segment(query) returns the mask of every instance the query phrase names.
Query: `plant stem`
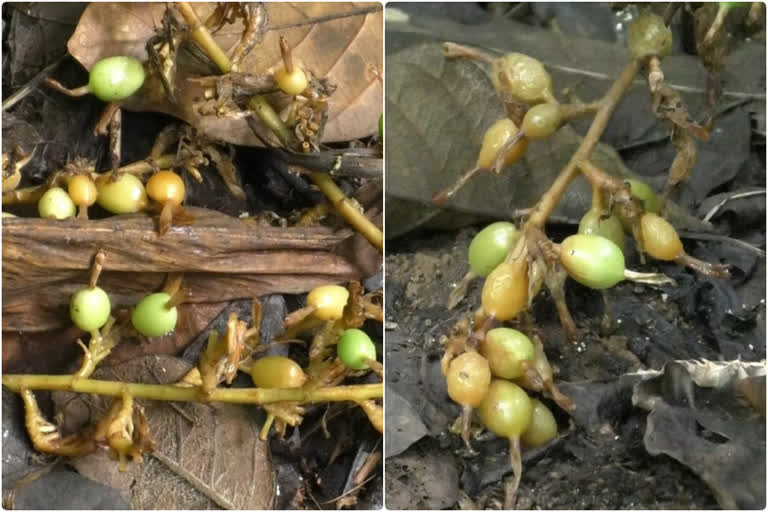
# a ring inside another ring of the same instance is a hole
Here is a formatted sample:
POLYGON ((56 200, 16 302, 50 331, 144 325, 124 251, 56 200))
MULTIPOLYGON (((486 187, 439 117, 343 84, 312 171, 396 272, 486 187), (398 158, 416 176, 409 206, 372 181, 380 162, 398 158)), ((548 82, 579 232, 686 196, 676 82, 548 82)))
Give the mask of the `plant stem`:
POLYGON ((561 104, 561 125, 574 120, 594 114, 599 111, 602 105, 602 100, 587 103, 583 103, 561 104))
POLYGON ((84 96, 91 93, 90 88, 86 85, 71 89, 64 86, 59 82, 54 79, 50 78, 46 78, 44 82, 48 87, 68 96, 73 97, 79 97, 84 96))
POLYGON ((309 176, 313 183, 320 189, 342 217, 378 249, 383 250, 383 234, 381 230, 366 217, 363 214, 359 209, 355 207, 333 180, 327 173, 312 172, 309 176))
POLYGON ((274 109, 267 101, 265 97, 260 95, 255 95, 249 101, 249 106, 272 132, 276 134, 285 147, 289 147, 293 141, 295 143, 295 138, 290 130, 285 124, 274 109))
POLYGON ((284 64, 285 69, 288 74, 292 74, 294 69, 291 49, 288 44, 286 38, 280 35, 279 42, 282 57, 284 64))
POLYGON ((582 173, 593 188, 593 192, 596 189, 600 191, 605 190, 615 193, 622 189, 624 185, 622 181, 601 169, 589 161, 584 160, 584 161, 577 162, 577 166, 582 173))
POLYGON ((331 387, 310 390, 296 389, 232 388, 216 388, 204 397, 198 388, 172 385, 129 383, 114 381, 75 378, 71 375, 51 375, 9 374, 2 377, 3 385, 17 392, 23 389, 58 390, 114 396, 121 396, 125 391, 135 397, 167 401, 206 401, 251 404, 256 405, 287 401, 303 403, 337 401, 359 401, 383 397, 382 383, 331 387))
POLYGON ((617 106, 619 102, 632 84, 640 68, 640 62, 634 59, 625 68, 601 101, 601 104, 586 135, 566 166, 562 170, 550 188, 542 197, 534 208, 524 228, 533 227, 543 229, 547 219, 557 205, 569 185, 579 172, 577 165, 580 161, 588 161, 617 106))
POLYGON ((491 65, 494 60, 494 57, 488 53, 482 51, 474 48, 451 42, 445 42, 442 47, 444 56, 448 58, 466 58, 491 65))
POLYGON ((232 65, 229 58, 215 41, 206 27, 202 22, 189 2, 178 2, 177 6, 185 20, 192 30, 192 37, 203 49, 220 70, 224 74, 231 72, 232 65))
POLYGON ((700 48, 704 48, 709 45, 710 45, 715 35, 722 26, 731 7, 726 6, 721 3, 718 8, 716 15, 712 23, 705 36, 698 46, 700 48))

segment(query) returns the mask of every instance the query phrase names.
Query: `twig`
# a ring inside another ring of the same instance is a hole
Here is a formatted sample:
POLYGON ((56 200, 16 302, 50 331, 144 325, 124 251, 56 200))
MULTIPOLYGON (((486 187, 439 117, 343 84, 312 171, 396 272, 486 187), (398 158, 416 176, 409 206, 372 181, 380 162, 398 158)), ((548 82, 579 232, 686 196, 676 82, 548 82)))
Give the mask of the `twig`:
POLYGON ((602 105, 602 100, 586 103, 560 104, 561 112, 561 124, 567 124, 565 123, 597 113, 602 105))
POLYGON ((378 249, 383 250, 383 232, 374 224, 357 208, 353 204, 340 188, 335 183, 329 175, 325 173, 314 172, 310 174, 310 178, 313 182, 325 195, 342 217, 378 249))
POLYGON ((493 62, 494 58, 489 54, 480 50, 451 42, 445 42, 442 47, 444 56, 448 58, 466 58, 484 63, 489 65, 493 62))
POLYGON ((305 169, 309 172, 331 173, 335 176, 351 176, 378 179, 383 177, 383 163, 380 150, 373 148, 352 148, 354 149, 331 150, 308 154, 295 153, 287 150, 278 150, 274 152, 275 156, 285 163, 295 165, 300 170, 305 169), (333 168, 339 156, 342 164, 337 168, 333 168))

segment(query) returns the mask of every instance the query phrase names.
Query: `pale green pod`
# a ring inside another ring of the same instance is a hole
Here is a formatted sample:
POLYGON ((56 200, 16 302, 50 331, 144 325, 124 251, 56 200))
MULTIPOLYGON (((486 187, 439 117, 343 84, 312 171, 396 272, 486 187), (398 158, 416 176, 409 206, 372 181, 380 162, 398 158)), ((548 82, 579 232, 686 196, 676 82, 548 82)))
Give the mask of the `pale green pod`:
POLYGON ((111 306, 109 298, 106 292, 99 287, 90 288, 86 287, 77 291, 71 298, 70 307, 70 316, 74 324, 81 329, 85 331, 92 331, 100 328, 105 325, 109 317, 111 310, 111 306))
POLYGON ((587 235, 577 234, 567 238, 562 242, 560 256, 562 264, 571 278, 584 285, 596 289, 603 289, 610 288, 624 279, 625 263, 624 256, 619 247, 608 239, 597 235, 587 235))
POLYGON ((111 176, 107 175, 100 176, 96 183, 98 192, 97 198, 97 202, 101 207, 110 212, 116 214, 122 214, 135 213, 142 210, 146 207, 148 201, 146 191, 144 185, 136 176, 129 174, 122 174, 116 181, 112 181, 111 176))
POLYGON ((539 60, 524 54, 512 52, 496 59, 491 64, 491 80, 495 88, 502 93, 502 96, 510 96, 520 102, 530 104, 552 101, 552 82, 551 77, 539 60))
POLYGON ((551 411, 540 401, 536 399, 531 399, 533 406, 533 411, 531 424, 521 437, 521 441, 528 447, 537 447, 543 445, 556 437, 557 433, 557 423, 551 411))
POLYGON ((528 428, 531 423, 533 414, 533 405, 527 393, 518 385, 508 381, 498 379, 493 381, 479 409, 479 414, 484 425, 498 436, 517 440, 528 428))
POLYGON ((337 354, 342 363, 349 368, 357 370, 362 370, 368 367, 367 360, 376 360, 376 349, 374 343, 366 333, 359 329, 347 329, 340 338, 337 344, 337 354))
POLYGON ((623 253, 625 249, 625 237, 622 224, 618 217, 612 214, 604 217, 599 211, 589 210, 582 218, 579 225, 578 233, 588 235, 597 235, 608 239, 615 243, 623 253))
POLYGON ((145 72, 142 63, 135 57, 119 56, 102 59, 95 63, 91 69, 88 87, 93 94, 103 101, 108 102, 122 101, 132 95, 142 86, 145 79, 145 72))
POLYGON ((519 239, 520 233, 514 225, 508 222, 496 222, 487 226, 476 234, 469 246, 468 259, 472 272, 478 276, 485 277, 504 260, 508 253, 519 239))
POLYGON ((523 118, 521 128, 527 138, 534 140, 543 139, 549 137, 559 128, 562 117, 561 109, 559 105, 555 103, 541 103, 530 108, 523 118))
POLYGON ((660 201, 657 194, 655 192, 649 185, 641 181, 633 179, 628 179, 624 182, 630 185, 631 194, 642 202, 646 212, 654 213, 658 213, 660 209, 660 201))
POLYGON ((489 330, 480 346, 480 350, 489 362, 490 368, 494 376, 509 379, 515 379, 523 375, 524 369, 521 363, 527 360, 532 367, 536 358, 535 347, 529 338, 521 332, 514 329, 501 327, 489 330))
POLYGON ((48 218, 61 220, 74 217, 76 213, 76 206, 68 194, 63 188, 57 187, 51 187, 43 194, 38 202, 38 211, 41 218, 48 218))
POLYGON ((134 310, 131 318, 134 328, 143 335, 150 337, 156 337, 163 336, 171 332, 176 327, 178 312, 176 307, 167 308, 166 305, 171 297, 165 293, 153 293, 141 300, 134 310))

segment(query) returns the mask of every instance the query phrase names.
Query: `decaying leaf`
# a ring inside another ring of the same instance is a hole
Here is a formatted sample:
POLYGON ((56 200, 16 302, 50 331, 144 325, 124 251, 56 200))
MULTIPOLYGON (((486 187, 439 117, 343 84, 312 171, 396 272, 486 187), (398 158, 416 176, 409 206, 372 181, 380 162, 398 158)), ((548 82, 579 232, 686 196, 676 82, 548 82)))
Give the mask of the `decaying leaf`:
MULTIPOLYGON (((383 20, 381 3, 266 3, 268 23, 263 39, 241 62, 240 71, 258 74, 271 72, 281 66, 278 40, 281 35, 287 39, 295 59, 317 77, 325 78, 338 87, 330 99, 328 123, 324 131, 324 141, 348 141, 376 133, 378 119, 382 111, 383 81, 383 20)), ((131 55, 143 60, 147 58, 145 44, 160 26, 167 3, 93 3, 86 9, 68 45, 69 52, 88 69, 99 59, 115 55, 131 55)), ((177 109, 167 102, 161 89, 147 91, 148 85, 124 106, 129 109, 165 112, 183 119, 212 138, 235 144, 255 146, 263 145, 256 137, 245 119, 219 118, 215 115, 203 116, 191 105, 202 97, 201 85, 185 80, 190 76, 200 76, 199 70, 184 68, 184 62, 177 62, 177 95, 181 105, 177 109)), ((213 36, 225 52, 231 50, 240 40, 242 23, 227 24, 213 36)), ((204 21, 216 7, 216 3, 194 3, 193 8, 204 21)))
POLYGON ((685 103, 681 95, 665 84, 661 84, 660 89, 653 94, 652 108, 655 115, 660 118, 668 120, 673 126, 686 132, 702 140, 706 140, 710 137, 706 129, 694 121, 690 116, 685 103))
MULTIPOLYGON (((73 465, 82 475, 115 488, 135 509, 206 509, 210 508, 249 509, 269 509, 275 497, 275 484, 267 445, 258 438, 258 426, 245 405, 186 403, 174 407, 166 402, 136 400, 144 407, 154 445, 154 453, 145 456, 142 464, 130 464, 127 471, 119 472, 117 463, 104 451, 74 460, 73 465)), ((168 383, 178 381, 191 367, 182 360, 170 357, 147 356, 133 360, 116 367, 97 369, 93 378, 152 383, 168 383)), ((76 429, 100 417, 112 401, 108 398, 59 392, 55 394, 54 400, 67 428, 76 429)))
POLYGON ((104 270, 98 284, 109 293, 113 308, 133 305, 150 291, 159 290, 167 272, 185 272, 184 287, 190 293, 187 302, 219 302, 274 293, 303 293, 318 285, 359 279, 363 275, 355 263, 331 251, 350 234, 345 231, 335 233, 326 228, 275 228, 258 226, 209 210, 189 208, 195 219, 194 225, 172 229, 162 237, 157 236, 154 219, 142 214, 121 216, 89 221, 86 226, 77 221, 55 221, 25 218, 5 219, 3 223, 3 330, 41 331, 69 325, 68 306, 71 295, 88 282, 88 270, 96 250, 102 249, 106 256, 104 270))
POLYGON ((705 42, 705 36, 709 33, 711 26, 717 15, 719 3, 706 3, 694 12, 694 24, 697 49, 702 62, 707 69, 712 73, 718 73, 723 70, 725 57, 728 51, 729 43, 728 32, 725 27, 720 27, 720 29, 713 33, 711 38, 705 42))
POLYGON ((660 372, 647 372, 646 379, 634 386, 633 403, 649 411, 644 441, 646 448, 652 455, 667 454, 689 467, 707 483, 724 509, 760 509, 765 507, 765 480, 766 476, 765 455, 765 418, 745 401, 739 399, 740 392, 739 386, 743 379, 765 375, 765 363, 690 361, 672 361, 660 372))
MULTIPOLYGON (((445 59, 440 48, 445 40, 478 47, 495 55, 510 51, 526 53, 541 60, 552 76, 556 96, 567 88, 573 97, 583 101, 597 100, 605 91, 627 60, 626 49, 614 44, 563 35, 501 19, 478 25, 464 25, 437 18, 413 16, 406 22, 387 23, 387 202, 387 237, 393 237, 419 226, 455 228, 477 220, 467 215, 500 217, 530 206, 551 183, 579 143, 579 137, 569 128, 560 129, 551 140, 531 142, 526 159, 511 167, 501 176, 480 176, 461 191, 446 206, 451 212, 438 211, 430 202, 432 196, 474 165, 484 130, 504 114, 504 110, 491 85, 485 67, 467 59, 445 59)), ((702 104, 707 74, 694 57, 673 55, 664 60, 665 83, 681 94, 691 109, 702 104)), ((764 91, 751 85, 763 82, 761 69, 733 65, 726 67, 723 77, 728 85, 722 96, 752 98, 759 104, 764 98, 764 91)), ((552 217, 556 221, 577 222, 589 205, 590 189, 577 179, 552 217)), ((601 168, 620 176, 631 175, 612 148, 599 144, 595 153, 601 168)), ((682 212, 669 212, 676 227, 694 231, 712 229, 682 212)), ((757 45, 745 47, 741 56, 734 54, 728 58, 762 60, 765 51, 757 45)), ((646 118, 635 124, 644 124, 631 135, 638 139, 658 123, 648 108, 646 118)), ((647 83, 638 77, 634 90, 647 102, 647 83)))
MULTIPOLYGON (((388 56, 387 135, 386 155, 388 175, 387 188, 387 237, 394 237, 428 221, 433 225, 457 225, 467 218, 466 213, 496 217, 508 215, 515 210, 531 207, 548 188, 568 161, 582 139, 570 126, 562 127, 549 139, 531 143, 524 159, 507 169, 499 176, 481 175, 466 186, 444 207, 454 210, 449 219, 444 215, 438 217, 439 209, 428 202, 434 193, 453 183, 460 174, 472 167, 485 129, 503 115, 503 109, 482 67, 471 62, 444 58, 440 44, 427 42, 388 56), (390 199, 402 200, 407 207, 393 207, 390 199)), ((591 189, 583 178, 576 178, 552 216, 556 220, 578 220, 590 206, 591 189)), ((615 176, 638 178, 624 164, 616 151, 608 145, 598 144, 591 161, 615 176)), ((691 230, 706 230, 710 228, 671 203, 667 205, 670 220, 679 227, 691 230)))
POLYGON ((691 135, 683 130, 675 129, 672 135, 672 144, 677 148, 677 153, 671 165, 665 187, 665 191, 671 189, 681 182, 689 177, 696 163, 697 157, 696 145, 691 135))
POLYGON ((428 431, 418 413, 404 397, 398 393, 394 387, 388 385, 386 389, 386 403, 388 408, 397 413, 389 415, 386 425, 386 457, 396 456, 403 452, 414 443, 426 435, 428 431))

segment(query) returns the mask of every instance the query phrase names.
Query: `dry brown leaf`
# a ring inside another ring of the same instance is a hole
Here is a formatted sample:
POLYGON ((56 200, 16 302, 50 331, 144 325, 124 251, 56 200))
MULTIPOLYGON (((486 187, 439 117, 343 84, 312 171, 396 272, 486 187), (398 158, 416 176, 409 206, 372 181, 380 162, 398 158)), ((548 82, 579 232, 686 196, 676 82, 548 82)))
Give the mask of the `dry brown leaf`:
MULTIPOLYGON (((130 464, 125 472, 119 471, 119 464, 108 456, 106 450, 72 460, 72 464, 84 476, 113 487, 136 509, 238 509, 251 510, 271 508, 275 494, 275 482, 267 444, 259 439, 257 422, 246 406, 218 403, 185 403, 174 405, 164 402, 137 399, 138 403, 144 407, 154 445, 154 452, 145 456, 142 464, 130 464)), ((131 382, 160 383, 177 382, 192 367, 182 360, 165 356, 145 356, 114 367, 97 369, 94 378, 131 382)), ((107 397, 57 392, 54 397, 58 412, 63 414, 65 428, 78 429, 102 415, 112 401, 107 397)))
MULTIPOLYGON (((383 19, 381 3, 267 3, 269 21, 265 37, 244 60, 240 69, 252 73, 267 73, 281 66, 278 38, 282 36, 287 39, 295 59, 316 76, 328 78, 337 88, 329 103, 329 115, 323 138, 324 142, 353 140, 376 133, 378 120, 383 110, 383 19)), ((155 27, 160 27, 166 3, 127 3, 93 3, 86 9, 68 45, 69 52, 88 69, 100 58, 117 55, 129 55, 146 61, 145 43, 155 34, 155 27)), ((183 108, 177 110, 162 97, 139 94, 124 106, 129 109, 165 112, 183 119, 212 137, 229 143, 256 146, 262 146, 245 120, 234 120, 201 115, 191 108, 191 101, 181 101, 183 108)), ((235 46, 243 30, 240 21, 225 26, 214 35, 216 40, 226 52, 235 46)), ((204 20, 215 9, 216 3, 193 3, 200 18, 204 20)), ((200 97, 200 87, 185 81, 185 91, 178 96, 189 98, 200 97)))
POLYGON ((671 165, 665 187, 665 190, 669 190, 681 182, 689 177, 696 163, 697 157, 697 152, 696 145, 692 137, 685 130, 675 129, 670 139, 677 150, 677 152, 671 165))
POLYGON ((7 219, 3 222, 2 270, 3 284, 2 322, 4 331, 39 332, 69 325, 68 303, 72 294, 86 284, 93 255, 100 249, 105 253, 104 270, 98 284, 109 293, 113 308, 135 305, 145 294, 161 288, 167 272, 185 272, 184 287, 189 292, 188 303, 220 302, 275 293, 302 293, 322 284, 345 282, 363 277, 360 268, 344 256, 330 252, 350 234, 323 228, 282 228, 260 227, 210 210, 189 208, 196 219, 194 225, 172 229, 162 237, 157 236, 154 219, 144 214, 126 215, 91 221, 84 225, 76 220, 64 221, 25 218, 7 219))

